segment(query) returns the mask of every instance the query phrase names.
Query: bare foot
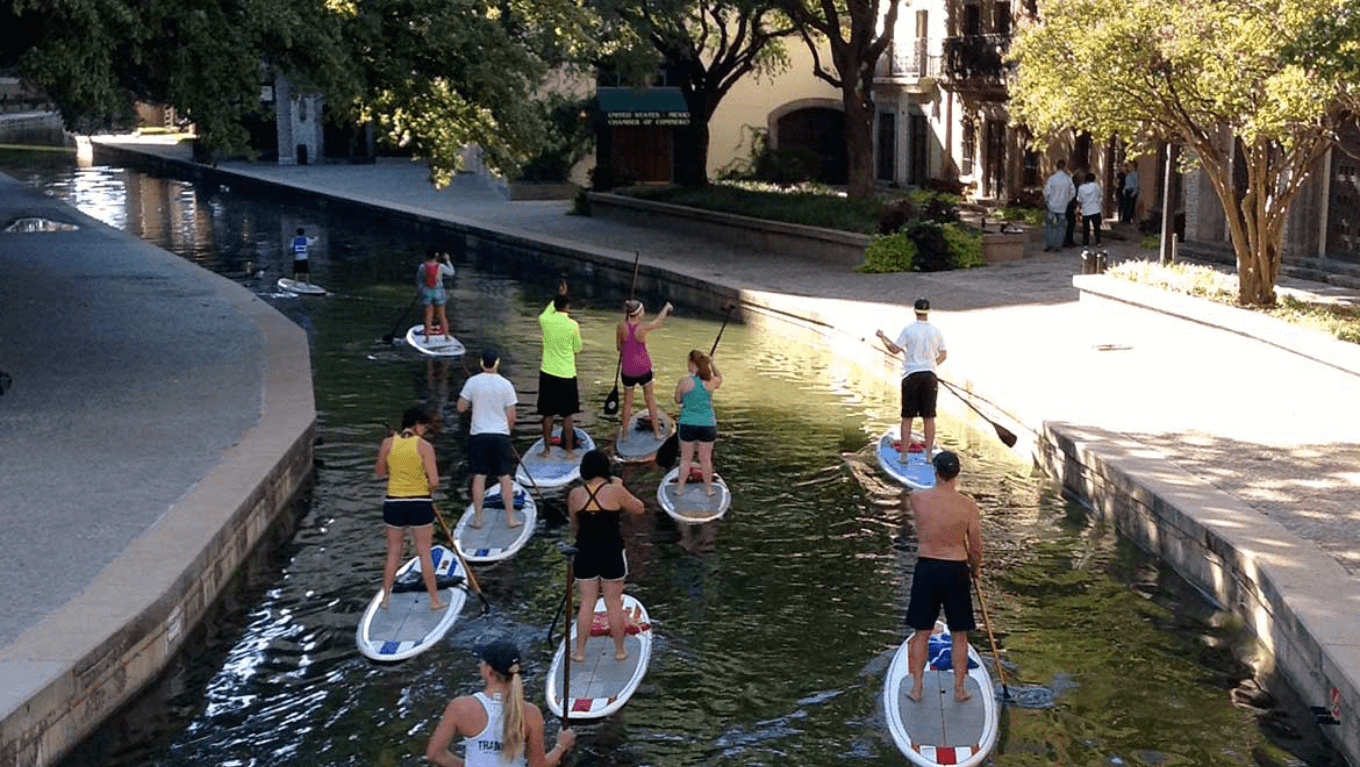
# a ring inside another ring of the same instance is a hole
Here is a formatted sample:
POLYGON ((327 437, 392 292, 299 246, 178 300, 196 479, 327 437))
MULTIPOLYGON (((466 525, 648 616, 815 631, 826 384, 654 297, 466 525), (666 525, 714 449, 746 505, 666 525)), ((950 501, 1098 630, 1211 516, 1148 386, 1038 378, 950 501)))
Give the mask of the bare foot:
POLYGON ((899 463, 904 465, 909 463, 909 455, 907 451, 903 450, 899 452, 899 463))
POLYGON ((540 455, 540 457, 546 459, 550 459, 552 456, 551 446, 543 451, 540 455))
POLYGON ((676 497, 682 496, 685 490, 685 482, 677 482, 675 486, 674 493, 676 497))
POLYGON ((520 527, 524 524, 522 521, 518 521, 508 514, 507 515, 507 527, 512 529, 520 527))
POLYGON ((480 514, 475 514, 473 520, 469 523, 469 527, 475 529, 479 529, 483 527, 484 522, 480 514))
POLYGON ((585 661, 585 657, 583 652, 573 652, 572 658, 573 662, 577 662, 580 663, 585 661))
POLYGON ((568 460, 573 460, 575 456, 574 452, 571 450, 565 450, 565 458, 568 460))
POLYGON ((384 610, 390 608, 390 592, 385 592, 380 602, 380 608, 384 610))
POLYGON ((716 492, 712 486, 706 486, 706 495, 710 497, 714 496, 716 492))
POLYGON ((922 697, 922 687, 918 686, 914 686, 907 694, 907 697, 914 702, 920 702, 922 697))
POLYGON ((956 688, 955 693, 955 700, 958 702, 966 702, 971 700, 971 695, 965 688, 956 688))
POLYGON ((654 439, 658 441, 663 441, 667 438, 662 432, 658 431, 654 431, 654 439))
POLYGON ((436 601, 432 600, 431 602, 430 609, 433 611, 438 611, 446 609, 448 607, 448 603, 440 601, 436 601))
POLYGON ((617 649, 614 655, 615 661, 623 661, 628 658, 628 654, 626 648, 624 649, 617 649))

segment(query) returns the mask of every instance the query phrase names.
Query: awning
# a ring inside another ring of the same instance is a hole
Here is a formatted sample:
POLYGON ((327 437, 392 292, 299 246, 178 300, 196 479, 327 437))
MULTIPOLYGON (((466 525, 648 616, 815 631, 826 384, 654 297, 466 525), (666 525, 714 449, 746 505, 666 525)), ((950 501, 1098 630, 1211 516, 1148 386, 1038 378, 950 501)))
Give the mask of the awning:
POLYGON ((597 89, 597 102, 608 126, 613 127, 648 126, 683 126, 689 124, 689 114, 687 105, 679 88, 663 87, 630 88, 622 87, 601 87, 597 89))

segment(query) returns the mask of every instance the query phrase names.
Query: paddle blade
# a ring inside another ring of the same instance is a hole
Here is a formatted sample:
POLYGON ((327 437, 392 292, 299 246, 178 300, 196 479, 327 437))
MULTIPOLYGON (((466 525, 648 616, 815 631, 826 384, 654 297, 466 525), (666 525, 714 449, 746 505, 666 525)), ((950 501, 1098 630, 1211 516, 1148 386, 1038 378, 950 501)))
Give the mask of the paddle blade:
POLYGON ((998 438, 1008 447, 1014 447, 1017 442, 1017 436, 1007 429, 999 424, 993 423, 998 438))
POLYGON ((659 467, 668 470, 674 467, 678 460, 679 445, 678 440, 678 433, 671 435, 661 446, 656 453, 655 462, 659 467))
POLYGON ((607 415, 614 415, 619 411, 620 403, 620 395, 618 387, 616 385, 613 390, 608 395, 604 403, 604 413, 607 415))

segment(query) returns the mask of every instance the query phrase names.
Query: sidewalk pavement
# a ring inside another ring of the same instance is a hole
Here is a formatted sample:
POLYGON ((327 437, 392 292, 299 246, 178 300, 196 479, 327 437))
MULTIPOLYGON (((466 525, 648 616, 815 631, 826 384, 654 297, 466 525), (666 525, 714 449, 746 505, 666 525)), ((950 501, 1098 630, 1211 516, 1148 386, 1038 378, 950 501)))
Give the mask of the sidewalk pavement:
MULTIPOLYGON (((567 202, 508 202, 497 186, 473 175, 459 175, 447 190, 434 190, 420 164, 383 160, 375 165, 282 166, 228 162, 220 170, 299 190, 451 223, 565 244, 630 266, 636 249, 642 264, 739 292, 745 302, 836 328, 836 354, 867 357, 877 328, 892 336, 912 318, 911 303, 922 295, 933 302, 932 320, 942 328, 950 351, 941 376, 985 396, 1010 423, 1031 431, 1030 449, 1051 423, 1097 431, 1158 466, 1182 468, 1184 478, 1222 491, 1297 537, 1287 547, 1305 558, 1321 550, 1349 573, 1350 583, 1329 584, 1340 591, 1297 597, 1304 602, 1317 598, 1360 611, 1360 441, 1360 371, 1342 370, 1243 335, 1170 317, 1097 310, 1078 300, 1071 278, 1078 269, 1078 249, 968 271, 867 275, 815 262, 599 219, 566 215, 567 202)), ((1280 291, 1360 305, 1360 292, 1283 278, 1280 291)), ((1131 233, 1129 239, 1107 241, 1112 261, 1154 256, 1139 249, 1131 233)), ((1341 651, 1360 660, 1360 627, 1348 627, 1341 651)), ((182 147, 129 147, 135 149, 184 158, 182 147)))

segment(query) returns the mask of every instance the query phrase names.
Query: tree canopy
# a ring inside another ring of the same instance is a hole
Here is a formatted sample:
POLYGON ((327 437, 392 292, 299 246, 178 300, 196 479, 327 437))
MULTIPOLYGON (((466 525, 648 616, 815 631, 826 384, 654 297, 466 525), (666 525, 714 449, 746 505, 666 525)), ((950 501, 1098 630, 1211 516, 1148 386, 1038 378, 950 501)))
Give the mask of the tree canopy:
POLYGON ((1336 13, 1338 0, 1203 0, 1191 4, 1159 0, 1039 0, 1039 21, 1022 22, 1010 52, 1020 65, 1011 89, 1011 113, 1042 141, 1069 129, 1089 131, 1093 136, 1123 136, 1137 148, 1156 138, 1185 145, 1208 176, 1224 209, 1237 259, 1241 302, 1273 304, 1285 220, 1312 167, 1334 141, 1338 130, 1351 119, 1347 86, 1341 77, 1299 64, 1294 48, 1318 18, 1336 13))

